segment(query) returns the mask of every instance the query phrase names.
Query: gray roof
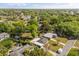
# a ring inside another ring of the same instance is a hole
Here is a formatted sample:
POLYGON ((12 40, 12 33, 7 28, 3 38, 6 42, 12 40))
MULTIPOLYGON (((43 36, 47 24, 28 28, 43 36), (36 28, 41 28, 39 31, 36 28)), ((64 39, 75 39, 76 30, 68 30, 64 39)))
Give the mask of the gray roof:
POLYGON ((43 37, 41 38, 40 39, 40 40, 36 41, 43 44, 45 44, 48 40, 48 39, 43 37))
POLYGON ((43 46, 46 42, 47 44, 48 39, 44 37, 40 37, 42 38, 34 38, 32 41, 33 43, 39 46, 43 46))
POLYGON ((49 38, 53 38, 53 36, 57 36, 57 34, 51 33, 47 33, 42 36, 49 38))

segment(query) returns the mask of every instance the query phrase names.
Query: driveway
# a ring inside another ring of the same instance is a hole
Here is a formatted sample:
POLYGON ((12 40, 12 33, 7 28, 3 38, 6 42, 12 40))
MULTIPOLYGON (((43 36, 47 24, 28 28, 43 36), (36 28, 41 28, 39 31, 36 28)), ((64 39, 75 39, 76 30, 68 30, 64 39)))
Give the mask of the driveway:
POLYGON ((61 53, 56 55, 57 56, 66 56, 70 50, 74 45, 76 41, 77 40, 68 40, 68 41, 64 47, 62 48, 62 52, 61 53))

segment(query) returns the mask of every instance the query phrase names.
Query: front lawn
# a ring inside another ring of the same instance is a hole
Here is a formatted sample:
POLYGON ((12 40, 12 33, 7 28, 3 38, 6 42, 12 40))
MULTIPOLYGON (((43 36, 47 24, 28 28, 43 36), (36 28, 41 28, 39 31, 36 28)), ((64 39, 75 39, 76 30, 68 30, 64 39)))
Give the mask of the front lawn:
POLYGON ((68 56, 79 56, 79 49, 73 48, 69 51, 68 56))
POLYGON ((49 49, 50 50, 54 51, 55 53, 59 48, 63 48, 63 45, 61 45, 54 41, 50 40, 49 41, 44 47, 49 49), (47 46, 48 44, 48 48, 47 46))
POLYGON ((47 52, 47 56, 54 56, 49 52, 47 52))
POLYGON ((59 37, 54 40, 56 40, 65 44, 66 42, 67 44, 68 39, 63 37, 59 37))

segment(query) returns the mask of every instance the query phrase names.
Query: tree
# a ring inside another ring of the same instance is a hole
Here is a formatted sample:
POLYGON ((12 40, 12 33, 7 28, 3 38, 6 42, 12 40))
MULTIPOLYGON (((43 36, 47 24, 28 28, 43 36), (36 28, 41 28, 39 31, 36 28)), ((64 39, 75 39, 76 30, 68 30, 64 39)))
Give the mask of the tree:
POLYGON ((51 32, 52 31, 52 27, 48 22, 47 20, 43 20, 41 28, 40 32, 41 30, 43 33, 47 32, 51 32))
POLYGON ((12 47, 13 43, 13 41, 9 38, 6 39, 0 42, 0 44, 9 49, 10 48, 12 47))
POLYGON ((65 22, 61 23, 57 26, 55 28, 55 32, 56 32, 60 35, 64 36, 65 35, 69 37, 69 36, 78 37, 79 33, 79 26, 78 28, 79 22, 75 21, 72 22, 65 22))
POLYGON ((28 56, 45 56, 46 54, 46 52, 42 49, 37 47, 33 47, 35 48, 30 50, 26 49, 24 52, 24 55, 26 56, 30 55, 28 56))
POLYGON ((9 50, 13 45, 13 41, 9 38, 6 39, 0 42, 0 57, 2 55, 3 56, 7 55, 7 54, 9 50))
POLYGON ((37 37, 38 35, 38 24, 37 17, 35 18, 34 19, 29 21, 28 27, 28 31, 29 29, 33 37, 37 37))
POLYGON ((28 27, 33 37, 39 36, 38 35, 38 26, 37 26, 34 24, 30 25, 28 26, 30 27, 28 27))

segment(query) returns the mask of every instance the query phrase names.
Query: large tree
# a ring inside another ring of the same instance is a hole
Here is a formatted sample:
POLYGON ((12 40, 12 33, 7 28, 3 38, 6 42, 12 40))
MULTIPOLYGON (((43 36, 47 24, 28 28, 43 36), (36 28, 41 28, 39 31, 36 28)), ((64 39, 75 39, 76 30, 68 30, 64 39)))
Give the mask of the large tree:
POLYGON ((27 56, 46 56, 47 55, 46 52, 47 51, 45 51, 41 48, 36 47, 30 50, 26 49, 24 52, 24 55, 27 56))
POLYGON ((55 32, 59 33, 58 34, 70 36, 77 37, 79 36, 79 22, 75 21, 71 22, 63 22, 56 26, 55 28, 55 32))

